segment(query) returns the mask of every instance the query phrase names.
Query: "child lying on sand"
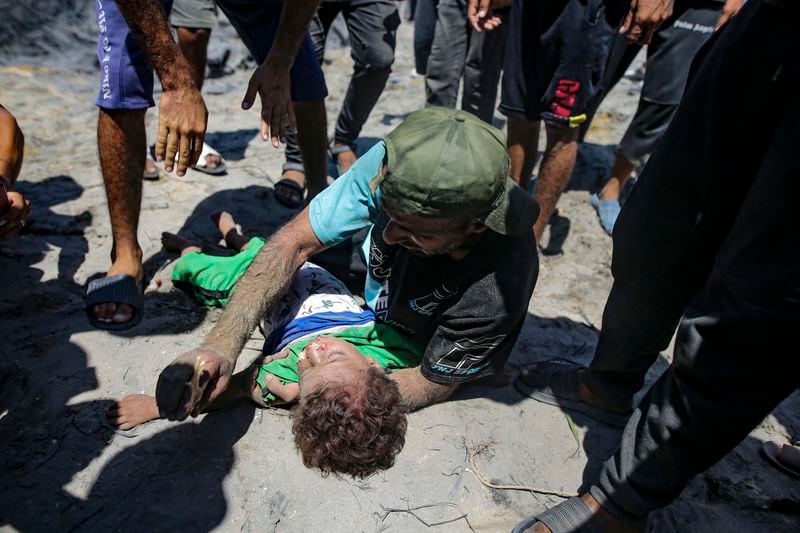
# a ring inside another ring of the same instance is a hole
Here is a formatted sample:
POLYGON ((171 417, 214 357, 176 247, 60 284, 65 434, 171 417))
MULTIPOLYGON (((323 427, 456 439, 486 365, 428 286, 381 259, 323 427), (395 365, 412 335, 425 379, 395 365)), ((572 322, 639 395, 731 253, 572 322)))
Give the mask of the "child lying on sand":
MULTIPOLYGON (((307 262, 296 274, 292 286, 282 301, 272 309, 262 323, 263 331, 272 331, 265 342, 264 354, 247 369, 233 376, 227 391, 209 409, 219 409, 233 400, 249 398, 264 407, 279 403, 299 401, 292 413, 294 439, 306 466, 319 468, 323 474, 338 472, 364 477, 376 471, 391 467, 404 442, 406 418, 397 386, 388 376, 388 371, 420 365, 422 349, 391 327, 376 322, 372 312, 362 310, 343 284, 322 268, 307 262)), ((197 244, 165 232, 161 238, 166 249, 183 254, 173 270, 173 282, 207 305, 223 305, 231 297, 236 282, 256 256, 264 241, 256 238, 248 239, 239 233, 231 216, 223 212, 214 217, 229 247, 239 252, 228 257, 205 254, 197 244)), ((125 430, 160 417, 155 397, 146 395, 129 395, 109 409, 108 418, 113 425, 125 430)))

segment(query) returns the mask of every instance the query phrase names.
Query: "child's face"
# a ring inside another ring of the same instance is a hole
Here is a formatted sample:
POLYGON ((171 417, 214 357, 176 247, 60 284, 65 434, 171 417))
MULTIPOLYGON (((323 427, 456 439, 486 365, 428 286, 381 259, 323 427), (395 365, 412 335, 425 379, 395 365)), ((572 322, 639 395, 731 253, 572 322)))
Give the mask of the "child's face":
POLYGON ((319 389, 319 387, 327 383, 343 383, 352 382, 361 378, 370 366, 378 366, 374 360, 359 353, 353 345, 345 341, 334 337, 320 336, 309 343, 300 358, 298 365, 300 392, 300 400, 304 396, 319 389))

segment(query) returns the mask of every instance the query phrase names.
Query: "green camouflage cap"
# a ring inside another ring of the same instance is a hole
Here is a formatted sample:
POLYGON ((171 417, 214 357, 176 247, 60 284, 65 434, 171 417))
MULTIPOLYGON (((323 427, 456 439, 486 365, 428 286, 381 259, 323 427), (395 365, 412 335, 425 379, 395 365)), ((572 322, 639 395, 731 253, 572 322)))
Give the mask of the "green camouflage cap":
POLYGON ((539 207, 527 192, 523 190, 508 177, 509 164, 505 137, 502 132, 467 112, 438 107, 429 107, 411 114, 384 139, 387 149, 387 170, 384 176, 378 179, 382 194, 394 208, 408 214, 443 218, 474 217, 493 230, 503 235, 519 235, 529 232, 539 213, 539 207))

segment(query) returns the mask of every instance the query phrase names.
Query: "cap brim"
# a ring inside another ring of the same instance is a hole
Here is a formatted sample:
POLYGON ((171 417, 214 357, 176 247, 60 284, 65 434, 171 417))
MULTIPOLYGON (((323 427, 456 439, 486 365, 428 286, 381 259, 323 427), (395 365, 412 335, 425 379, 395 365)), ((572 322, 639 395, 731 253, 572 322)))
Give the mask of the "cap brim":
POLYGON ((484 219, 484 224, 497 233, 513 236, 522 235, 530 231, 540 212, 539 206, 529 193, 518 186, 512 179, 508 178, 505 185, 505 190, 502 199, 495 209, 484 219))

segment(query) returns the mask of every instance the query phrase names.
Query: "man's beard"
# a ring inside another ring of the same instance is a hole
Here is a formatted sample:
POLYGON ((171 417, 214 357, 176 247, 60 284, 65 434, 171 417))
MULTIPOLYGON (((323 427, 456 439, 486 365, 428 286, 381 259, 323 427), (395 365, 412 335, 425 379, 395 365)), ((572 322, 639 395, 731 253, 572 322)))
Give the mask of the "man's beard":
POLYGON ((410 254, 420 257, 433 257, 446 255, 454 251, 465 247, 466 241, 467 240, 463 239, 449 245, 433 250, 425 251, 420 249, 406 248, 410 254))

